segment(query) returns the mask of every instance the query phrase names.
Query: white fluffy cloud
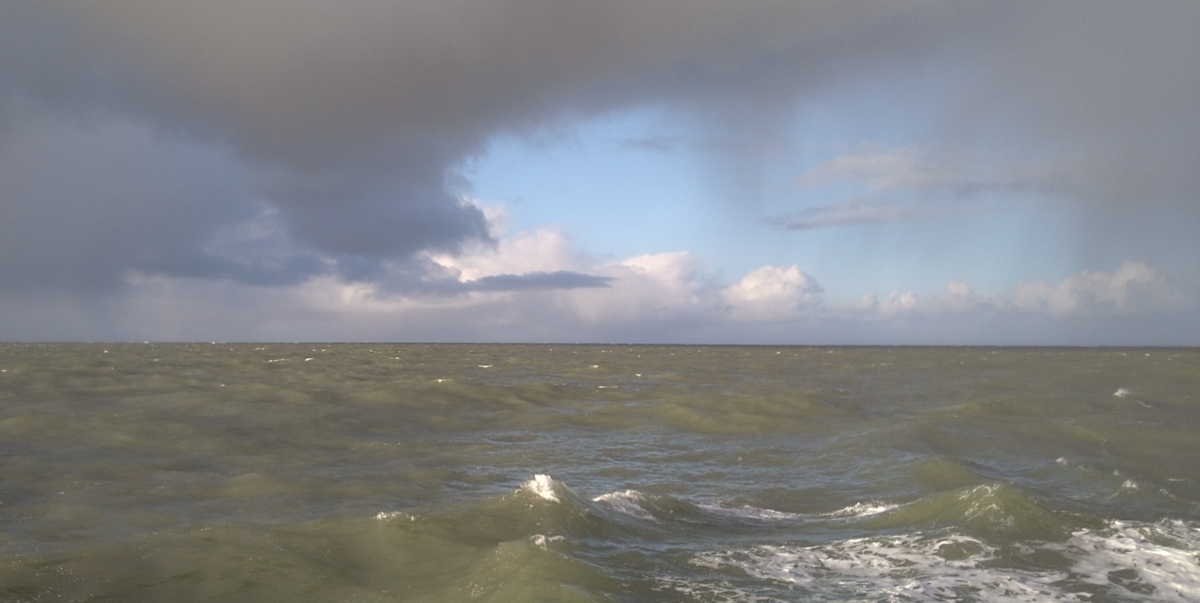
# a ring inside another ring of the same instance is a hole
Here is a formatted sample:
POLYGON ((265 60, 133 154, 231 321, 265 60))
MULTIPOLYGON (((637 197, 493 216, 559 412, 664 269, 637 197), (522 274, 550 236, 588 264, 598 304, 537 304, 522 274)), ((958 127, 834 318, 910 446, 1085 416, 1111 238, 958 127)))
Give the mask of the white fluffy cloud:
POLYGON ((797 266, 782 268, 768 265, 753 271, 737 282, 722 290, 723 297, 728 303, 735 317, 744 320, 774 320, 794 318, 801 312, 814 309, 820 302, 821 287, 797 266))

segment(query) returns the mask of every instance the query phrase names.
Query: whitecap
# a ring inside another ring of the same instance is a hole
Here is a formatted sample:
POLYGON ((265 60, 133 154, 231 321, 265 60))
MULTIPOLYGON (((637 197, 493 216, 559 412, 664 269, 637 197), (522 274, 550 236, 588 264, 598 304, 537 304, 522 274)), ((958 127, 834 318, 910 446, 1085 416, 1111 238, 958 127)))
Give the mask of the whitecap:
POLYGON ((615 511, 641 519, 654 520, 653 515, 640 504, 645 501, 645 496, 637 490, 626 490, 604 494, 593 498, 593 502, 599 503, 615 511))
POLYGON ((1131 392, 1124 388, 1119 388, 1113 395, 1117 397, 1122 398, 1129 396, 1131 392))
POLYGON ((530 537, 531 542, 536 546, 546 551, 548 543, 555 542, 559 542, 563 540, 563 536, 559 535, 546 536, 541 534, 535 534, 530 537))
POLYGON ((875 501, 864 503, 861 502, 832 512, 821 514, 825 517, 865 517, 880 514, 897 508, 900 505, 886 503, 875 501))
POLYGON ((411 521, 417 521, 414 516, 399 511, 383 512, 381 511, 375 515, 375 519, 379 521, 389 521, 398 517, 403 517, 411 521))
POLYGON ((554 481, 549 475, 541 474, 536 474, 531 479, 524 483, 520 489, 528 491, 543 499, 554 502, 559 502, 560 500, 554 490, 554 481))

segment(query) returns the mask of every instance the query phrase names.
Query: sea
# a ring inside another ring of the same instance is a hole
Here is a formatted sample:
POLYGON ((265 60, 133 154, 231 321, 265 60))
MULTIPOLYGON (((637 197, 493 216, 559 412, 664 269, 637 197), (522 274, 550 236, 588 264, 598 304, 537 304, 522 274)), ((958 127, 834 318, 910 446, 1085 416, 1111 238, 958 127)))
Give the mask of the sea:
POLYGON ((1082 602, 1200 601, 1200 348, 781 347, 592 345, 241 344, 0 344, 0 602, 765 602, 836 601, 1082 602))

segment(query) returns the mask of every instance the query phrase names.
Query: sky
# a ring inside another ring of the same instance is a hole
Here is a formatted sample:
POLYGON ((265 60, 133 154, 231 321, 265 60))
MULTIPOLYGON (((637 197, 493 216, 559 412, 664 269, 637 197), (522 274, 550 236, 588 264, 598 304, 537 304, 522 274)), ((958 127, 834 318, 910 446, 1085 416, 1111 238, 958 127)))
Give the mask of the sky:
POLYGON ((1200 2, 861 1, 529 0, 212 0, 207 2, 8 0, 0 5, 0 341, 257 341, 544 342, 844 345, 1200 345, 1200 2))

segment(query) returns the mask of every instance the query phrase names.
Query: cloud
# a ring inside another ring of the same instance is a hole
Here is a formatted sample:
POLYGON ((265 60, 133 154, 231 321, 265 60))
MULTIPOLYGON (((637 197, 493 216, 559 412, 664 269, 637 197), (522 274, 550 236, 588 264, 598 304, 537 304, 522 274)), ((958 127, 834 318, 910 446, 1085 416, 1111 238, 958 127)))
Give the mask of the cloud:
POLYGON ((624 139, 619 142, 618 147, 621 151, 644 152, 650 152, 668 154, 676 153, 686 145, 683 136, 673 135, 662 136, 642 137, 624 139))
POLYGON ((918 315, 939 316, 974 314, 1007 315, 1044 315, 1056 318, 1129 315, 1179 312, 1187 309, 1189 296, 1171 281, 1146 264, 1126 261, 1110 273, 1101 271, 1084 271, 1057 282, 1020 282, 1006 294, 974 292, 968 284, 960 280, 951 281, 942 294, 920 297, 912 292, 890 294, 882 303, 874 294, 869 294, 857 303, 835 308, 833 313, 858 318, 876 319, 918 315))
POLYGON ((764 223, 781 226, 788 230, 807 230, 826 227, 888 223, 976 213, 983 212, 984 208, 946 205, 924 205, 913 203, 870 203, 857 198, 832 204, 809 208, 788 214, 765 219, 764 223))
MULTIPOLYGON (((262 207, 248 199, 245 171, 220 150, 207 145, 161 139, 146 125, 123 120, 55 118, 25 107, 13 109, 21 118, 7 125, 0 137, 0 292, 11 292, 30 287, 86 292, 107 291, 119 286, 130 271, 258 283, 294 284, 326 270, 327 266, 311 254, 298 253, 263 264, 238 259, 233 241, 219 253, 207 253, 206 248, 261 217, 262 207)), ((238 242, 249 243, 243 235, 238 242)))
POLYGON ((82 110, 146 124, 167 135, 224 146, 253 173, 254 194, 277 207, 290 237, 324 255, 396 260, 430 250, 451 251, 472 240, 487 240, 486 219, 475 205, 460 203, 454 182, 456 168, 501 132, 529 133, 559 120, 653 102, 694 103, 742 86, 748 99, 766 87, 793 90, 807 86, 820 72, 806 68, 814 54, 837 55, 883 28, 895 27, 898 11, 860 3, 809 6, 767 1, 750 7, 698 6, 688 2, 575 4, 520 0, 481 3, 462 0, 351 1, 328 6, 272 0, 169 3, 123 0, 108 2, 17 0, 0 8, 5 44, 0 70, 5 99, 21 97, 52 112, 74 114, 82 110))
POLYGON ((827 298, 815 279, 797 266, 760 266, 728 285, 716 279, 699 259, 684 250, 604 261, 581 253, 556 229, 537 229, 499 237, 496 246, 481 245, 452 257, 436 256, 444 271, 422 270, 406 275, 406 265, 390 266, 391 273, 372 280, 349 281, 329 272, 292 285, 276 286, 135 273, 127 277, 127 290, 104 297, 102 302, 71 304, 61 298, 0 296, 0 311, 10 318, 5 338, 131 339, 312 340, 673 342, 692 343, 978 343, 979 338, 1011 344, 1129 344, 1155 340, 1186 344, 1200 333, 1180 320, 1194 310, 1194 300, 1147 264, 1126 262, 1111 272, 1084 271, 1057 282, 1022 283, 1003 293, 976 292, 964 281, 953 280, 937 295, 917 296, 913 291, 867 296, 848 305, 827 298), (398 288, 388 287, 389 278, 415 278, 421 282, 398 288))
POLYGON ((797 177, 797 183, 805 187, 817 187, 833 181, 845 180, 861 182, 868 189, 875 192, 885 192, 895 190, 930 190, 956 184, 963 179, 963 165, 946 159, 932 160, 921 150, 911 146, 882 151, 868 143, 862 146, 857 153, 840 156, 820 164, 797 177))
POLYGON ((1096 271, 1085 271, 1070 277, 1059 283, 1039 282, 1022 282, 1015 287, 1012 294, 1012 306, 1022 310, 1047 313, 1057 316, 1115 314, 1178 310, 1185 306, 1186 296, 1164 277, 1143 263, 1125 262, 1111 273, 1096 271))
POLYGON ((999 211, 999 206, 976 201, 981 195, 1002 193, 1015 194, 1035 193, 1052 196, 1072 197, 1085 188, 1078 167, 1064 160, 1052 163, 1023 163, 964 148, 950 148, 932 151, 914 146, 905 146, 882 150, 877 145, 865 143, 853 153, 841 155, 819 164, 796 178, 796 184, 808 189, 817 189, 841 183, 853 183, 865 190, 866 195, 768 218, 763 222, 790 230, 805 230, 835 226, 891 223, 999 211))
POLYGON ((497 275, 484 277, 475 281, 464 283, 466 290, 481 291, 555 290, 584 288, 607 287, 612 278, 567 271, 556 271, 551 273, 541 272, 536 272, 517 275, 497 275))
MULTIPOLYGON (((764 265, 730 286, 723 286, 704 270, 703 262, 686 251, 647 254, 605 262, 582 253, 556 228, 540 228, 500 237, 496 246, 478 246, 458 254, 431 254, 431 260, 457 276, 459 285, 437 289, 440 294, 476 293, 471 303, 521 306, 527 313, 509 307, 503 312, 516 322, 518 314, 531 323, 575 323, 576 328, 637 332, 670 334, 671 330, 702 328, 705 324, 731 321, 790 321, 810 316, 820 303, 821 287, 797 266, 784 268, 764 265), (505 295, 485 297, 483 293, 505 295)), ((504 220, 503 210, 491 209, 497 220, 504 220)))
POLYGON ((872 143, 864 143, 856 152, 835 157, 798 176, 796 180, 801 187, 814 188, 841 181, 856 182, 873 193, 885 193, 902 191, 923 192, 948 191, 961 198, 974 196, 984 192, 1020 192, 1037 191, 1051 193, 1062 193, 1070 190, 1068 166, 1059 164, 1021 162, 963 148, 949 148, 932 151, 911 145, 882 150, 872 143))
MULTIPOLYGON (((325 291, 420 307, 417 298, 447 286, 457 308, 530 294, 528 309, 505 305, 509 325, 550 310, 637 329, 664 317, 690 324, 727 317, 730 300, 690 253, 656 254, 606 263, 563 252, 486 255, 480 249, 520 245, 492 232, 485 208, 468 201, 458 170, 499 134, 529 136, 593 116, 650 106, 689 115, 698 127, 730 130, 735 143, 778 137, 799 103, 862 83, 932 73, 933 93, 897 102, 909 111, 935 102, 932 135, 951 144, 995 145, 1028 162, 1000 162, 935 146, 865 147, 800 176, 806 186, 852 181, 879 195, 945 190, 964 198, 988 191, 1031 190, 1070 197, 1086 209, 1083 264, 1128 240, 1169 249, 1194 249, 1200 187, 1200 47, 1194 34, 1200 5, 1187 1, 1132 5, 1124 2, 1046 3, 919 1, 698 3, 682 0, 583 3, 542 0, 348 0, 335 5, 284 0, 177 2, 146 0, 9 0, 0 6, 0 289, 13 300, 36 299, 42 289, 67 289, 99 305, 127 287, 165 301, 208 283, 254 308, 275 307, 284 293, 325 291)), ((1020 298, 1025 312, 1101 312, 1164 299, 1154 279, 1129 278, 1118 294, 1081 276, 1078 284, 1030 284, 1020 298)), ((882 199, 827 204, 782 222, 800 228, 924 218, 952 210, 882 199)), ((787 305, 809 290, 782 268, 770 275, 785 294, 763 307, 815 313, 820 304, 787 305)), ((732 144, 715 172, 736 172, 755 146, 732 144)), ((875 304, 903 314, 911 299, 903 294, 875 304)), ((674 141, 645 139, 641 148, 670 149, 674 141)), ((554 246, 553 238, 530 232, 528 244, 554 246)))
MULTIPOLYGON (((470 281, 503 274, 548 273, 563 271, 578 271, 591 266, 593 260, 579 251, 559 229, 552 227, 544 227, 539 229, 525 230, 506 236, 498 228, 493 231, 497 233, 497 241, 494 245, 478 244, 467 247, 455 253, 434 253, 427 256, 432 262, 456 274, 459 280, 470 281)), ((508 220, 506 212, 499 205, 489 210, 493 216, 493 223, 501 223, 508 220)))
POLYGON ((722 294, 736 318, 750 320, 794 319, 806 307, 813 307, 819 303, 820 286, 797 266, 782 268, 768 265, 752 271, 739 281, 722 290, 722 294))

